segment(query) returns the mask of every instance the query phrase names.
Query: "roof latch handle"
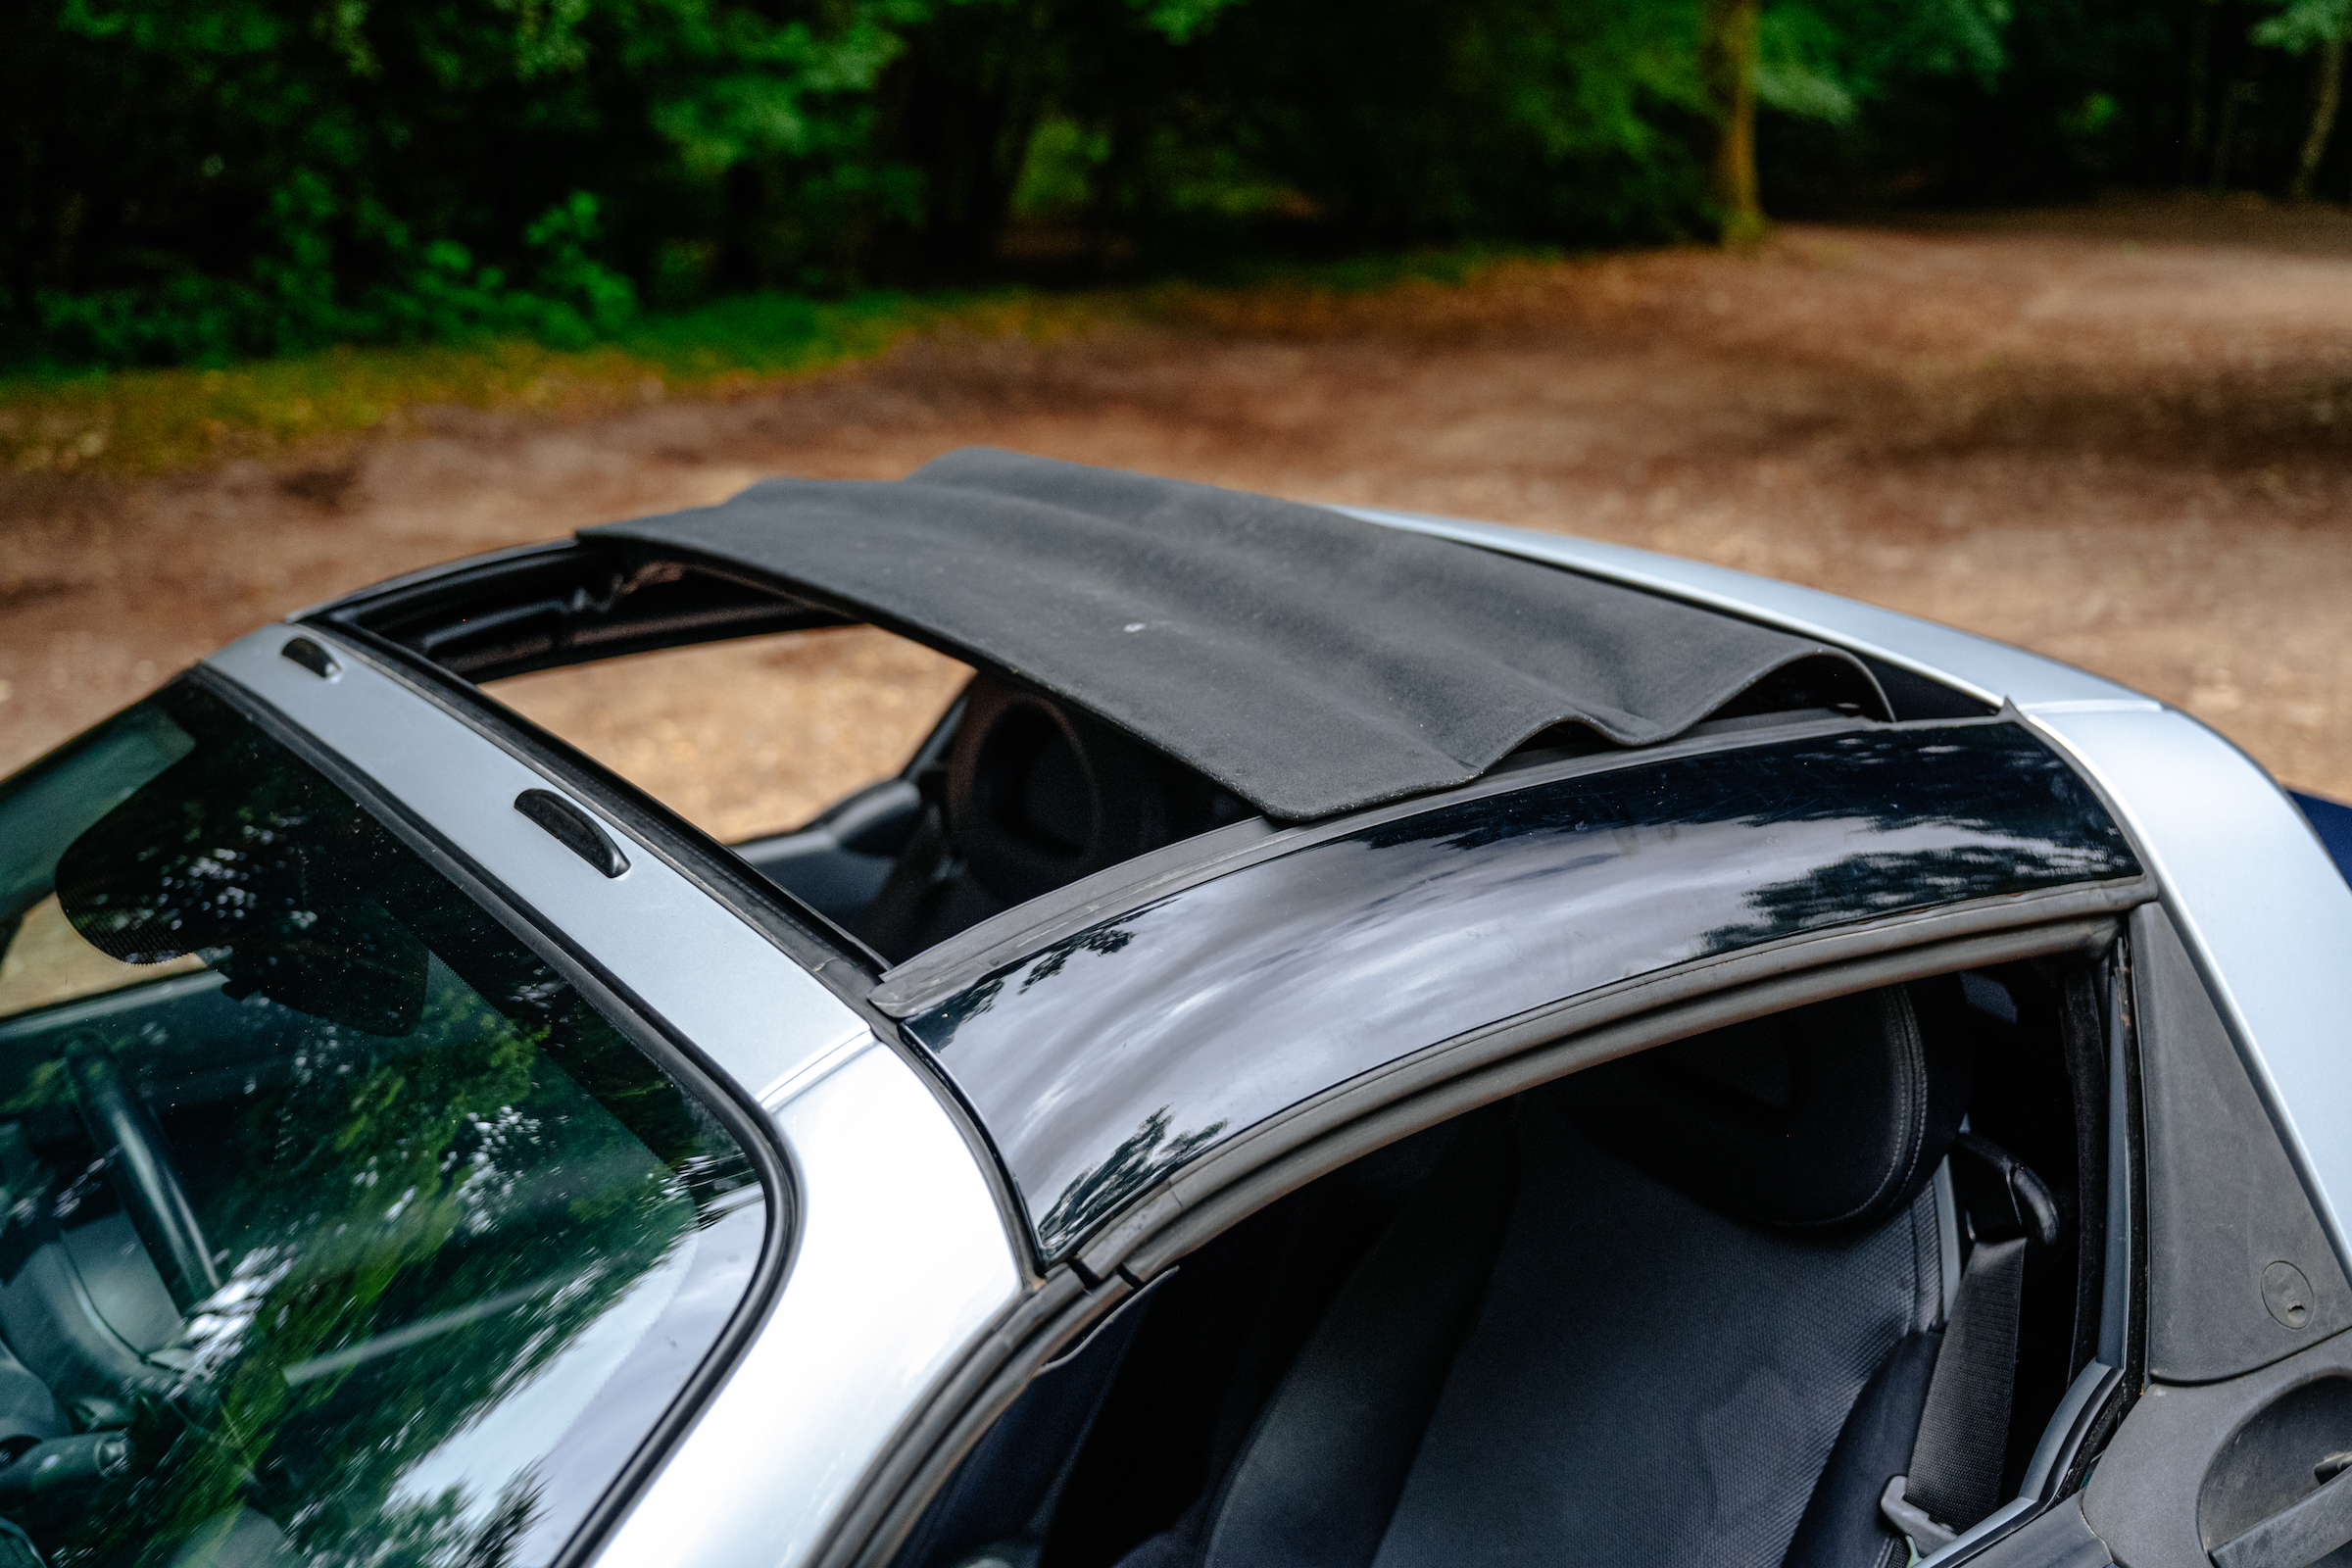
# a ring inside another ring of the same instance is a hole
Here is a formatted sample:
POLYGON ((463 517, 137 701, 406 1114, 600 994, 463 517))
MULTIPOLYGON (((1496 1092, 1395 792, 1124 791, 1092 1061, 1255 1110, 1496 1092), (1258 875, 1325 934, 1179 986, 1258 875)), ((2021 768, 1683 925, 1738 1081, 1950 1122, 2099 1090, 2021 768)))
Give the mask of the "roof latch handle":
POLYGON ((280 649, 281 656, 320 678, 331 681, 340 674, 340 665, 322 646, 309 637, 298 635, 288 640, 280 649))
POLYGON ((583 809, 562 796, 546 789, 526 789, 514 799, 514 808, 610 879, 619 876, 629 867, 627 858, 606 831, 583 809))

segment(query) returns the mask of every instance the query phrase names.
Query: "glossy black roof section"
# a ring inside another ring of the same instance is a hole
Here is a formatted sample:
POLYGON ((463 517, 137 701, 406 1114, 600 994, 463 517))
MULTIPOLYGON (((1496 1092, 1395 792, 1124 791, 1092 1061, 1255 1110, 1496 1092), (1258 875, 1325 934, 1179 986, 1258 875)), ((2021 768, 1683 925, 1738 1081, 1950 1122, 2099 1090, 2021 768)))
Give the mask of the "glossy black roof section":
POLYGON ((1837 708, 1887 717, 1887 704, 1867 666, 1848 653, 1715 612, 1481 549, 1362 521, 1317 507, 981 448, 947 455, 901 481, 768 480, 720 505, 584 530, 582 540, 624 541, 715 570, 751 573, 806 600, 913 636, 1054 693, 1145 739, 1278 819, 1308 820, 1468 782, 1541 731, 1582 725, 1623 747, 1667 741, 1773 677, 1777 708, 1837 708))
POLYGON ((1319 1092, 1443 1040, 1601 988, 1697 960, 1880 917, 2138 877, 2142 868, 2092 791, 2024 726, 1995 721, 1860 728, 1644 760, 1616 756, 1532 771, 1519 787, 1493 787, 1329 833, 1110 915, 999 968, 904 1019, 984 1122, 1021 1191, 1043 1255, 1065 1256, 1096 1225, 1200 1153, 1319 1092))

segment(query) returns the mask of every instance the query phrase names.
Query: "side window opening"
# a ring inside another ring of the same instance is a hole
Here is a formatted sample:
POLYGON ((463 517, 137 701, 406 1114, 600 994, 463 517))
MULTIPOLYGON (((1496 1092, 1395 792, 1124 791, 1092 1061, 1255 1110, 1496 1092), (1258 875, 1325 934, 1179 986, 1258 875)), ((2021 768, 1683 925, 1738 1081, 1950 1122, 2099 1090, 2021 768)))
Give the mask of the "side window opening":
POLYGON ((591 756, 733 849, 759 872, 896 962, 1000 911, 1148 852, 1254 814, 1239 798, 1162 753, 1067 704, 1000 675, 983 673, 876 627, 851 625, 746 638, 581 663, 495 680, 485 688, 510 708, 591 756))
POLYGON ((2094 996, 2095 967, 2073 960, 2012 964, 1838 999, 1664 1047, 1527 1092, 1408 1138, 1322 1177, 1199 1248, 1024 1393, 961 1462, 897 1553, 894 1568, 1152 1568, 1178 1563, 1556 1560, 1569 1533, 1587 1556, 1629 1564, 1715 1560, 1871 1565, 1905 1559, 1886 1499, 1898 1476, 1935 1524, 1964 1531, 2020 1492, 2053 1414, 2095 1351, 2104 1237, 2082 1233, 2083 1202, 2103 1217, 2103 1171, 2078 1169, 2077 1149, 2104 1152, 2104 1085, 2070 1069, 2068 1003, 2094 996), (1986 1317, 1984 1278, 2015 1261, 2014 1377, 2006 1389, 1923 1416, 1955 1310, 1986 1317), (1922 1426, 2000 1436, 1958 1464, 1927 1454, 1922 1426))
POLYGON ((871 627, 846 626, 729 640, 574 664, 493 681, 485 687, 500 702, 597 760, 724 844, 737 844, 796 829, 859 789, 900 773, 971 675, 967 667, 917 644, 871 627))

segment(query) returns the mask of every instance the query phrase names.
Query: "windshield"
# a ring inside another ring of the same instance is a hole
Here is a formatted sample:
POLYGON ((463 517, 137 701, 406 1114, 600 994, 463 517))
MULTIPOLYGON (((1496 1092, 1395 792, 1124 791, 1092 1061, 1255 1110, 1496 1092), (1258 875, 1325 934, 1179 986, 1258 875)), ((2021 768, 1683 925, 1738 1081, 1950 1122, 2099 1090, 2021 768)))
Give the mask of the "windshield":
POLYGON ((208 691, 181 682, 0 786, 0 1559, 31 1549, 49 1564, 531 1565, 557 1553, 690 1378, 750 1284, 766 1227, 766 1200, 742 1149, 713 1117, 528 948, 352 799, 208 691))

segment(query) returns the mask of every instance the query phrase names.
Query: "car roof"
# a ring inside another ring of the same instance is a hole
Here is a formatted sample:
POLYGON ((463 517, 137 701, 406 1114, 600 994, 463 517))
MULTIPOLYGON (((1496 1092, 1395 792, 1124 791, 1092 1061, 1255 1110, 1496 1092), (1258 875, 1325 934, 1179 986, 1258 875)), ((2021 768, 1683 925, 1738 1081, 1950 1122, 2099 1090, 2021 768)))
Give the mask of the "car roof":
POLYGON ((1030 930, 991 946, 985 968, 955 940, 889 974, 871 999, 933 1054, 979 1117, 1019 1187, 1043 1256, 1061 1256, 1103 1219, 1194 1158, 1331 1088, 1440 1043, 1649 976, 1776 949, 1818 933, 1974 905, 2025 925, 2112 913, 2149 896, 2139 860, 2089 786, 2025 725, 1998 717, 1894 726, 1849 721, 1718 733, 1650 752, 1561 760, 1274 842, 1185 885, 1103 899, 1087 924, 1054 936, 1018 910, 1030 930))
MULTIPOLYGON (((1430 536, 1831 645, 1863 662, 1879 681, 1899 722, 2015 720, 2072 765, 2127 835, 2148 876, 2097 879, 2049 892, 2068 907, 2163 895, 2279 1121, 2299 1162, 2307 1162, 2333 1235, 2346 1235, 2337 1200, 2352 1183, 2352 1131, 2311 1110, 2342 1103, 2352 1062, 2338 1048, 2352 977, 2337 960, 2352 920, 2352 893, 2286 796, 2238 751, 2184 713, 2082 670, 1952 628, 1787 582, 1610 543, 1458 519, 1357 508, 1331 508, 1369 525, 1430 536)), ((690 552, 585 531, 578 539, 457 562, 323 604, 298 617, 411 663, 419 673, 486 679, 645 649, 866 619, 944 646, 915 626, 778 590, 772 570, 676 565, 690 552)), ((1545 777, 1523 753, 1476 783, 1298 827, 1245 822, 1155 852, 981 925, 875 980, 839 932, 814 944, 849 960, 803 960, 843 998, 908 1021, 993 973, 1155 900, 1295 848, 1295 836, 1347 837, 1393 816, 1421 814, 1462 795, 1515 791, 1545 777)), ((1693 747, 1750 750, 1796 737, 1787 712, 1745 734, 1707 736, 1583 760, 1576 767, 1638 769, 1693 747)), ((1660 996, 1733 956, 1664 970, 1665 981, 1603 986, 1593 1006, 1626 988, 1660 996)), ((1991 908, 1961 891, 1952 918, 2051 918, 2056 908, 1991 908)), ((583 787, 631 803, 636 794, 583 759, 568 759, 583 787)), ((1154 1206, 1186 1183, 1165 1160, 1150 1159, 1154 1206)), ((1000 1010, 1040 990, 1015 981, 996 993, 1000 1010)), ((1115 1143, 1140 1127, 1105 1119, 1095 1128, 1115 1143)), ((733 901, 764 922, 769 893, 733 901)), ((1385 1000, 1359 996, 1348 1003, 1358 1017, 1385 1000)), ((956 1077, 956 1045, 943 1039, 943 1064, 956 1077)), ((795 927, 823 928, 822 917, 804 912, 795 927)), ((1169 1139, 1200 1129, 1170 1122, 1169 1139)), ((641 802, 656 828, 666 815, 641 802)), ((1062 1195, 1041 1181, 1049 1206, 1062 1195)), ((1085 1243, 1088 1258, 1111 1243, 1085 1243)))
POLYGON ((1547 727, 1577 723, 1623 747, 1671 741, 1772 674, 1804 681, 1819 705, 1886 715, 1887 703, 1862 661, 1819 641, 1616 584, 1298 503, 987 449, 955 452, 897 481, 768 480, 719 505, 584 530, 737 569, 886 626, 903 627, 1103 716, 1281 820, 1310 820, 1468 782, 1547 727))

